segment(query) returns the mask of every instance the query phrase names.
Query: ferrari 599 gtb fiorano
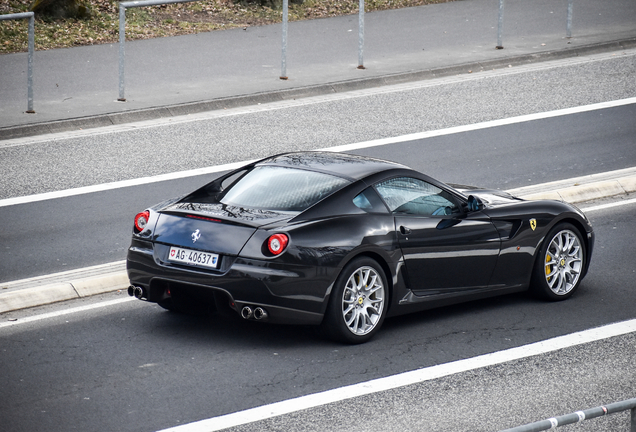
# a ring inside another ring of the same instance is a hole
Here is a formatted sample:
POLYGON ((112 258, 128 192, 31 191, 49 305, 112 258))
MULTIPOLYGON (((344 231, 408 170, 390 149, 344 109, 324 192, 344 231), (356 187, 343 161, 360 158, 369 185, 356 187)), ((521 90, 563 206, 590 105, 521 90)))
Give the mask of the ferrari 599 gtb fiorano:
POLYGON ((306 152, 277 155, 252 163, 220 177, 186 196, 156 205, 136 214, 127 263, 131 294, 171 310, 184 311, 205 305, 220 311, 232 311, 245 319, 275 323, 315 325, 332 338, 351 343, 365 342, 379 330, 385 318, 444 305, 531 289, 548 300, 564 300, 574 293, 588 270, 594 242, 593 230, 586 216, 574 206, 560 201, 526 201, 498 191, 447 185, 398 163, 345 154, 324 152, 306 152))

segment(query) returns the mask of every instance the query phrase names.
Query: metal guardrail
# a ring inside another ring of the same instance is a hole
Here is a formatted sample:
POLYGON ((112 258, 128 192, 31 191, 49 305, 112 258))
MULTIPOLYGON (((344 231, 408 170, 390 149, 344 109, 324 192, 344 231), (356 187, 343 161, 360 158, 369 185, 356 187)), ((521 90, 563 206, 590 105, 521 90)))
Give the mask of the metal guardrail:
POLYGON ((532 423, 508 429, 500 432, 536 432, 548 430, 554 430, 558 427, 570 424, 579 423, 583 421, 627 410, 631 410, 631 419, 629 432, 636 432, 636 398, 626 400, 573 413, 532 423))
MULTIPOLYGON (((283 0, 282 13, 282 44, 281 67, 281 72, 280 79, 287 80, 287 45, 288 23, 288 0, 283 0)), ((359 0, 358 26, 359 28, 358 34, 359 38, 358 47, 358 69, 365 69, 363 61, 364 33, 364 24, 365 0, 359 0)))
MULTIPOLYGON (((125 41, 126 9, 130 8, 192 2, 200 0, 140 0, 140 1, 119 2, 119 94, 118 101, 126 102, 125 93, 125 41)), ((33 106, 33 87, 32 83, 33 75, 32 70, 34 46, 34 12, 0 15, 0 20, 29 18, 29 46, 28 69, 28 104, 27 113, 34 113, 33 106)), ((283 0, 282 39, 281 79, 287 79, 287 38, 288 16, 288 0, 283 0)), ((363 60, 365 0, 359 0, 359 19, 358 69, 365 69, 363 60)), ((503 22, 504 0, 499 0, 499 10, 497 44, 496 49, 503 49, 503 22)), ((571 35, 573 5, 573 0, 568 0, 566 34, 569 39, 571 35)))
POLYGON ((125 85, 124 81, 125 77, 125 18, 126 9, 130 8, 161 5, 168 4, 193 2, 198 0, 146 0, 142 1, 119 2, 119 6, 119 96, 118 101, 126 102, 125 95, 125 85))
MULTIPOLYGON (((497 42, 496 49, 504 49, 502 40, 503 36, 504 8, 504 0, 499 0, 498 19, 498 23, 497 42)), ((573 5, 574 0, 568 0, 567 14, 566 25, 566 36, 568 39, 572 37, 572 33, 571 31, 572 27, 573 5)))
POLYGON ((27 78, 27 113, 31 114, 35 112, 33 108, 33 68, 34 46, 34 12, 24 12, 26 13, 5 14, 0 16, 0 20, 29 19, 28 30, 28 55, 27 78))

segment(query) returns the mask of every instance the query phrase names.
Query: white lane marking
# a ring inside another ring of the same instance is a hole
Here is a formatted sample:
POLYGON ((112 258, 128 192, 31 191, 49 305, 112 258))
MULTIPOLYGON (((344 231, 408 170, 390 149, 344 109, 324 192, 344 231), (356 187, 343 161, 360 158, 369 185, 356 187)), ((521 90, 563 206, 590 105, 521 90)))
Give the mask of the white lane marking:
POLYGON ((525 358, 626 334, 636 332, 636 320, 629 320, 554 338, 539 342, 471 358, 420 369, 309 395, 233 413, 163 430, 159 432, 210 432, 263 420, 348 399, 398 388, 455 374, 525 358))
POLYGON ((635 204, 636 202, 636 198, 632 199, 616 202, 604 204, 599 205, 585 208, 581 208, 581 210, 585 213, 617 207, 626 205, 635 204))
POLYGON ((127 297, 119 299, 97 303, 58 311, 23 318, 19 318, 15 321, 9 321, 0 323, 0 328, 15 326, 28 323, 62 316, 81 312, 101 308, 107 307, 118 304, 124 303, 129 301, 136 300, 136 298, 127 296, 127 297))
POLYGON ((0 141, 0 148, 4 148, 92 136, 126 132, 151 128, 202 121, 226 117, 257 113, 312 105, 370 96, 422 89, 432 87, 518 74, 543 71, 557 68, 570 67, 582 64, 618 59, 636 55, 636 48, 605 53, 580 56, 490 70, 481 70, 474 73, 461 73, 457 75, 398 84, 394 84, 358 90, 353 90, 297 99, 290 99, 237 108, 223 109, 191 114, 142 121, 124 124, 107 126, 92 129, 71 131, 47 134, 34 137, 19 138, 0 141))
POLYGON ((236 169, 254 161, 242 161, 209 167, 165 174, 156 176, 133 179, 78 188, 51 192, 20 197, 11 198, 0 200, 0 207, 16 205, 80 195, 142 185, 147 184, 214 173, 236 169))
POLYGON ((416 133, 400 136, 338 146, 322 149, 321 150, 326 151, 343 152, 384 145, 389 145, 409 141, 419 140, 429 138, 490 128, 550 118, 621 106, 632 104, 636 103, 636 97, 620 100, 593 104, 584 106, 563 109, 508 118, 467 125, 460 126, 437 130, 416 133))
MULTIPOLYGON (((520 116, 449 128, 433 131, 422 132, 395 137, 374 140, 320 149, 316 151, 342 152, 384 145, 390 145, 404 142, 484 129, 549 118, 574 114, 627 105, 636 103, 636 97, 632 98, 546 112, 520 116)), ((0 200, 0 207, 10 206, 73 196, 122 188, 214 173, 238 168, 253 161, 242 161, 227 164, 153 176, 64 190, 27 196, 17 197, 0 200)))

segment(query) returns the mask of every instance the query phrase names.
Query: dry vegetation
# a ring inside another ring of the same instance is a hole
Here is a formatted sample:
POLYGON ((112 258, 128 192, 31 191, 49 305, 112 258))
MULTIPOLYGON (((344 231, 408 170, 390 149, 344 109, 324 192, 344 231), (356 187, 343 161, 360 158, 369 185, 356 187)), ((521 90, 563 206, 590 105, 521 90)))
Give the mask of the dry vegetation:
MULTIPOLYGON (((248 27, 276 23, 282 21, 282 14, 280 9, 263 6, 258 2, 250 1, 216 0, 200 0, 187 3, 128 9, 126 13, 126 35, 128 40, 180 35, 238 27, 248 27)), ((88 8, 90 15, 87 19, 50 19, 36 16, 35 29, 35 46, 36 50, 118 42, 118 2, 110 0, 91 0, 83 3, 88 8)), ((358 13, 358 0, 306 0, 301 4, 289 3, 289 21, 329 17, 358 13)), ((27 51, 27 32, 28 20, 0 20, 0 53, 27 51)), ((365 5, 366 12, 445 2, 453 0, 366 0, 365 5)), ((33 0, 0 0, 0 14, 27 12, 33 0)))

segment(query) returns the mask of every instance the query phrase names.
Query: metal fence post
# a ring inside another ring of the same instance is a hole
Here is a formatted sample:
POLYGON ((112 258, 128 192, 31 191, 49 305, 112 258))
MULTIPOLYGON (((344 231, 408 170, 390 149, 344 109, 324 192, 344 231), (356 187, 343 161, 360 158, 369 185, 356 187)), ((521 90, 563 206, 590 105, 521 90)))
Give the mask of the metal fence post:
POLYGON ((631 423, 630 432, 636 432, 636 407, 635 407, 631 409, 631 423))
POLYGON ((359 0, 359 45, 358 60, 359 66, 358 64, 358 69, 365 69, 363 59, 364 35, 364 24, 365 4, 364 0, 359 0))
POLYGON ((503 23, 504 1, 505 0, 499 0, 499 5, 498 26, 498 31, 497 44, 496 49, 502 49, 504 48, 502 42, 503 23))
POLYGON ((286 62, 287 40, 288 16, 288 0, 283 0, 282 33, 282 49, 281 70, 281 74, 280 79, 284 80, 288 80, 286 69, 286 62))
POLYGON ((568 0, 567 19, 566 31, 566 35, 567 39, 572 37, 571 30, 572 25, 573 5, 573 0, 568 0))
POLYGON ((29 19, 28 26, 28 49, 27 72, 27 108, 26 113, 32 114, 35 113, 33 106, 33 70, 34 48, 34 12, 27 12, 23 13, 9 14, 0 15, 0 20, 29 19))
POLYGON ((28 70, 27 68, 28 94, 27 113, 35 113, 33 106, 33 68, 34 46, 34 13, 30 12, 29 22, 28 27, 28 70))
POLYGON ((126 8, 124 4, 120 2, 119 7, 119 94, 118 101, 125 102, 125 83, 124 85, 125 67, 124 63, 125 61, 125 18, 126 8))

